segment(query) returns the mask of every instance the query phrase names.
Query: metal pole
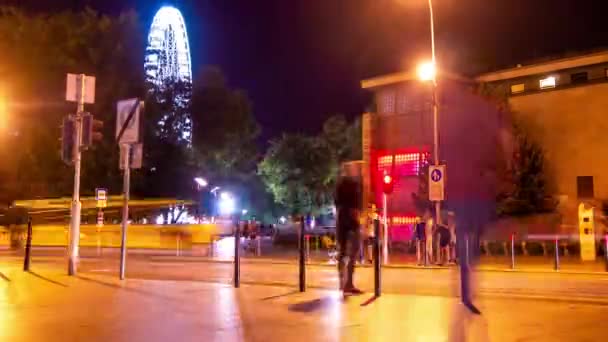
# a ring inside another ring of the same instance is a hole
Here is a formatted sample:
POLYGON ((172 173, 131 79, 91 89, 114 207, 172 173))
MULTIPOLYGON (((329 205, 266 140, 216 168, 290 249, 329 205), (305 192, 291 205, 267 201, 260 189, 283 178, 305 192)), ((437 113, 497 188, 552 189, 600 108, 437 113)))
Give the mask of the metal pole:
POLYGON ((605 246, 604 244, 605 252, 605 269, 608 273, 608 234, 606 234, 605 237, 605 246))
POLYGON ((466 259, 465 261, 468 266, 470 262, 469 244, 469 238, 468 234, 465 234, 465 246, 466 256, 465 254, 466 259))
POLYGON ((515 234, 514 232, 511 236, 511 269, 514 269, 515 267, 515 234))
POLYGON ((305 227, 305 220, 303 215, 301 221, 299 239, 299 292, 305 292, 306 288, 305 260, 305 252, 304 247, 305 239, 304 241, 305 227))
MULTIPOLYGON (((384 222, 383 227, 383 232, 381 237, 383 246, 382 245, 383 260, 383 264, 386 265, 389 263, 388 246, 388 225, 387 204, 388 200, 387 199, 387 195, 383 193, 383 218, 384 222)), ((380 238, 379 234, 376 238, 380 238)))
POLYGON ((431 43, 432 55, 432 59, 434 65, 435 62, 435 47, 434 26, 434 20, 433 9, 432 0, 429 0, 428 3, 429 7, 430 23, 431 43))
POLYGON ((258 257, 261 256, 261 237, 260 233, 262 232, 258 232, 256 239, 257 241, 257 255, 258 257))
POLYGON ((381 294, 381 278, 380 255, 380 242, 379 238, 380 234, 380 225, 378 219, 374 219, 374 228, 373 251, 374 273, 374 293, 375 297, 379 297, 381 294))
POLYGON ((560 266, 559 255, 559 240, 557 236, 556 235, 555 242, 555 253, 554 266, 554 270, 558 271, 560 266))
POLYGON ((305 259, 306 263, 309 263, 310 261, 310 235, 305 235, 305 259))
POLYGON ((83 73, 79 75, 81 89, 78 100, 77 111, 75 116, 76 130, 76 137, 74 147, 74 186, 71 210, 70 237, 68 249, 68 275, 76 275, 79 252, 80 224, 81 215, 80 188, 81 155, 82 133, 82 112, 84 111, 85 83, 86 77, 83 73))
POLYGON ((32 221, 31 216, 28 220, 27 236, 26 240, 25 257, 24 262, 24 266, 23 270, 25 271, 29 271, 30 267, 31 250, 32 234, 32 221))
POLYGON ((234 287, 239 289, 240 285, 240 227, 239 220, 236 220, 234 235, 234 287))
POLYGON ((123 174, 123 206, 121 244, 120 274, 120 278, 122 281, 125 277, 126 259, 127 230, 128 226, 128 220, 129 210, 128 206, 130 189, 130 145, 126 144, 121 147, 125 149, 124 153, 125 157, 124 162, 125 162, 123 174))

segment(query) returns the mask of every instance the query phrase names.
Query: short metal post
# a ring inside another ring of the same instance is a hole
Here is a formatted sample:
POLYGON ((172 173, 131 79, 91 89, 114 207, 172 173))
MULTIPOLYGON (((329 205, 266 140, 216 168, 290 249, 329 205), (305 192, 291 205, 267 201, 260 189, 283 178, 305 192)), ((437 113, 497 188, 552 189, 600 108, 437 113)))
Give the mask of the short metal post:
POLYGON ((25 271, 29 271, 30 267, 31 250, 32 232, 32 223, 31 216, 28 220, 27 236, 26 241, 25 251, 24 266, 23 270, 25 271))
POLYGON ((238 219, 235 224, 234 237, 234 287, 239 289, 240 285, 240 227, 238 219))
POLYGON ((307 234, 305 236, 305 262, 308 263, 310 262, 310 236, 311 235, 307 234))
POLYGON ((260 257, 262 253, 261 252, 261 236, 259 234, 256 236, 257 244, 257 249, 256 253, 258 257, 260 257))
POLYGON ((558 271, 560 267, 559 254, 559 240, 557 236, 556 235, 555 242, 555 251, 554 256, 555 254, 554 263, 554 270, 558 271))
POLYGON ((511 269, 515 269, 515 233, 512 233, 511 238, 511 269))
POLYGON ((305 260, 305 245, 304 247, 305 239, 304 235, 305 233, 305 219, 302 215, 301 221, 299 239, 299 292, 305 292, 306 288, 305 260))
POLYGON ((469 243, 469 235, 467 234, 465 234, 465 261, 468 266, 470 263, 469 243))
POLYGON ((380 255, 380 242, 379 238, 380 234, 380 223, 378 219, 374 219, 374 227, 373 250, 374 274, 374 293, 375 297, 380 297, 381 293, 381 278, 380 255))
POLYGON ((604 238, 605 238, 604 250, 605 254, 605 269, 608 273, 608 234, 606 234, 604 238))

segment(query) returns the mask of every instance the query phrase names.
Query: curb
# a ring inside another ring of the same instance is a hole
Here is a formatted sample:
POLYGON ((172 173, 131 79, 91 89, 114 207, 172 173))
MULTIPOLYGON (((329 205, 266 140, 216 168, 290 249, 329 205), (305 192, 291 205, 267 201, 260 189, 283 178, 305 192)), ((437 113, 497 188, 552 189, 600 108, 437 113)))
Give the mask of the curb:
MULTIPOLYGON (((529 273, 583 275, 604 276, 608 276, 608 272, 596 271, 561 270, 557 271, 550 269, 524 269, 518 268, 514 269, 493 267, 489 266, 480 266, 475 270, 483 272, 510 273, 529 273)), ((164 256, 159 256, 155 257, 150 257, 150 260, 159 262, 166 261, 193 262, 199 262, 225 264, 232 264, 233 260, 216 260, 205 257, 186 257, 164 256)), ((456 266, 440 266, 436 265, 426 266, 422 266, 403 264, 390 264, 381 266, 386 269, 407 269, 430 270, 445 270, 456 269, 456 266)), ((241 263, 252 264, 287 265, 298 265, 298 260, 292 260, 262 259, 245 258, 241 258, 241 263)), ((306 266, 323 267, 336 267, 335 264, 320 262, 308 262, 306 266)), ((361 268, 372 268, 374 265, 366 264, 357 264, 356 267, 361 268)))

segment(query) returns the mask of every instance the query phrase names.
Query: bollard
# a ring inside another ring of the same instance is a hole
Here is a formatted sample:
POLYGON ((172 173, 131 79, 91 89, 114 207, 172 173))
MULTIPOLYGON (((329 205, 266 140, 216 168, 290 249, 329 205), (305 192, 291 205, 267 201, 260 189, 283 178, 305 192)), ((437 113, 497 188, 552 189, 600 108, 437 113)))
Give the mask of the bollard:
POLYGON ((375 218, 374 223, 374 227, 373 250, 374 275, 374 293, 375 297, 380 297, 381 293, 381 278, 380 255, 380 242, 379 238, 380 232, 380 227, 379 220, 375 218))
POLYGON ((559 271, 559 266, 560 268, 559 261, 559 240, 557 236, 556 235, 555 242, 555 251, 554 266, 554 270, 559 271))
POLYGON ((605 255, 605 269, 608 273, 608 234, 606 234, 605 237, 605 242, 604 249, 605 255))
POLYGON ((465 234, 465 261, 468 266, 470 263, 469 243, 469 239, 468 234, 465 234))
POLYGON ((308 263, 310 262, 310 236, 311 235, 307 234, 305 236, 305 262, 308 263))
POLYGON ((31 250, 32 234, 32 223, 31 216, 28 220, 27 236, 26 241, 25 251, 24 266, 23 270, 25 271, 29 271, 30 267, 31 250))
POLYGON ((604 254, 606 261, 606 272, 608 272, 608 234, 607 234, 605 235, 604 236, 604 254))
POLYGON ((240 285, 240 231, 239 222, 237 219, 234 234, 234 287, 239 289, 240 285))
POLYGON ((256 253, 258 257, 260 257, 262 253, 261 252, 261 237, 259 234, 256 236, 257 244, 256 253))
POLYGON ((299 239, 299 292, 305 292, 306 288, 305 262, 305 248, 304 244, 305 242, 304 238, 305 230, 305 220, 303 215, 301 221, 299 239))
POLYGON ((515 269, 515 233, 512 233, 511 238, 511 269, 515 269))

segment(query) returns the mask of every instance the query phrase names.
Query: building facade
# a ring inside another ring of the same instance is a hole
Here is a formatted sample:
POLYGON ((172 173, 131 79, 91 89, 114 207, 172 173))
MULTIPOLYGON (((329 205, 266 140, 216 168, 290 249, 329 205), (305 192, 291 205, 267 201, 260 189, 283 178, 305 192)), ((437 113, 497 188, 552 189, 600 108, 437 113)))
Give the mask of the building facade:
MULTIPOLYGON (((388 198, 387 208, 389 223, 389 236, 392 241, 410 239, 413 224, 421 213, 417 210, 412 195, 418 193, 424 179, 420 173, 433 159, 433 131, 432 90, 430 82, 420 82, 413 73, 396 73, 362 81, 362 87, 374 93, 376 108, 374 112, 364 114, 363 119, 364 201, 382 207, 382 177, 389 173, 394 180, 394 191, 388 198)), ((439 109, 439 156, 441 163, 447 165, 446 192, 448 200, 443 204, 445 209, 466 200, 494 200, 496 185, 495 171, 499 168, 499 156, 503 156, 502 131, 503 126, 501 114, 495 104, 476 94, 476 82, 451 75, 437 75, 437 98, 439 109)))
POLYGON ((529 136, 543 148, 545 156, 546 175, 550 192, 559 200, 558 210, 563 214, 562 224, 577 225, 578 206, 583 202, 590 202, 599 207, 602 201, 608 199, 608 153, 608 135, 608 51, 594 53, 546 61, 480 75, 475 79, 496 96, 503 96, 507 101, 514 120, 523 127, 529 136))

